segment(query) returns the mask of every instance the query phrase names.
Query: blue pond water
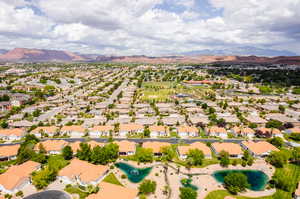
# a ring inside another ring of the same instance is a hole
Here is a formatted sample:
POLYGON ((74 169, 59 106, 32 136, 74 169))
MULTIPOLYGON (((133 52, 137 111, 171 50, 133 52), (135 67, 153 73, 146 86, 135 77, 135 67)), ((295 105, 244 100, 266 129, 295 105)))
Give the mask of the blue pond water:
POLYGON ((127 163, 119 162, 120 163, 116 163, 115 166, 124 172, 127 176, 130 182, 134 183, 138 183, 142 181, 151 171, 152 169, 152 167, 142 168, 135 168, 135 167, 128 164, 127 163))
POLYGON ((224 177, 230 173, 238 172, 241 173, 245 174, 248 178, 248 182, 250 185, 250 189, 254 191, 258 191, 263 190, 268 182, 268 177, 264 172, 256 170, 223 170, 221 171, 217 171, 213 173, 213 176, 218 182, 223 183, 224 183, 224 177))

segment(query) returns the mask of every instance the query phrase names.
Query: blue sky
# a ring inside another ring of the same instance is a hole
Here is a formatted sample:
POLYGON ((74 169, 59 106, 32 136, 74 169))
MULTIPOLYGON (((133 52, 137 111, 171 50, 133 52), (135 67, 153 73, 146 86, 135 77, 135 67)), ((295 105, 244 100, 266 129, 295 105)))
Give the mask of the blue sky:
POLYGON ((249 54, 266 51, 277 51, 284 54, 288 51, 292 54, 300 54, 300 0, 211 0, 88 0, 69 0, 65 1, 59 0, 0 0, 0 42, 1 48, 10 49, 17 47, 55 49, 86 53, 125 55, 141 54, 158 56, 163 55, 178 54, 191 51, 198 52, 205 50, 213 51, 222 50, 229 53, 249 54))

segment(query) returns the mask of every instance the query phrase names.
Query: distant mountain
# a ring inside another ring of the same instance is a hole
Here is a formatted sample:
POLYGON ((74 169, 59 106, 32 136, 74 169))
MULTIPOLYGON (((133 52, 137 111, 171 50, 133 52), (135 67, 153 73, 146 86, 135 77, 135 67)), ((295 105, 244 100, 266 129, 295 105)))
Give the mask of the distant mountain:
POLYGON ((0 49, 0 55, 3 54, 7 53, 9 51, 5 49, 0 49))
POLYGON ((280 56, 296 56, 298 55, 290 51, 283 50, 279 50, 265 49, 248 46, 245 47, 237 47, 228 49, 212 50, 207 49, 194 51, 191 51, 180 53, 180 55, 189 55, 187 56, 194 55, 229 55, 248 56, 254 55, 257 56, 265 56, 269 57, 280 56))
POLYGON ((238 48, 233 51, 221 50, 214 51, 216 50, 193 51, 184 53, 180 53, 180 55, 174 55, 157 57, 141 55, 125 56, 112 56, 92 54, 83 54, 66 51, 39 49, 18 48, 8 51, 1 55, 0 56, 0 62, 112 62, 135 63, 148 63, 155 64, 159 63, 166 64, 176 63, 195 64, 204 63, 225 62, 242 63, 240 62, 261 63, 269 63, 292 64, 296 64, 300 65, 300 56, 271 56, 277 54, 288 54, 292 55, 294 54, 287 51, 279 51, 269 50, 268 52, 263 49, 249 47, 245 48, 238 48), (269 56, 240 56, 241 53, 246 51, 254 54, 258 54, 263 52, 268 54, 269 56), (226 55, 224 55, 226 51, 226 55))
POLYGON ((85 58, 81 57, 81 56, 71 52, 65 51, 54 50, 34 49, 20 48, 16 48, 10 51, 9 51, 4 54, 0 55, 0 61, 19 62, 51 62, 53 61, 62 62, 83 61, 85 61, 85 58))

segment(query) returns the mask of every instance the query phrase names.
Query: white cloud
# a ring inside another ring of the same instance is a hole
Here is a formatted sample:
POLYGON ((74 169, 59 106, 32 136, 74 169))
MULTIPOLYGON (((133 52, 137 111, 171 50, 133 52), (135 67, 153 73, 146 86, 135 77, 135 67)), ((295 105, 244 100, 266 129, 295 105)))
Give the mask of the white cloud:
POLYGON ((77 0, 35 0, 31 2, 23 0, 1 0, 0 5, 0 42, 3 47, 23 47, 56 48, 89 53, 143 54, 156 55, 203 49, 246 45, 259 47, 266 45, 280 49, 288 49, 291 42, 292 50, 300 53, 299 46, 299 40, 300 24, 299 20, 300 14, 300 0, 270 0, 266 1, 252 0, 208 0, 214 8, 223 10, 223 15, 209 18, 201 18, 201 14, 192 9, 195 5, 195 0, 176 0, 173 4, 185 6, 184 12, 171 12, 166 8, 157 9, 155 6, 167 0, 77 0), (32 6, 33 5, 44 15, 37 15, 32 6))

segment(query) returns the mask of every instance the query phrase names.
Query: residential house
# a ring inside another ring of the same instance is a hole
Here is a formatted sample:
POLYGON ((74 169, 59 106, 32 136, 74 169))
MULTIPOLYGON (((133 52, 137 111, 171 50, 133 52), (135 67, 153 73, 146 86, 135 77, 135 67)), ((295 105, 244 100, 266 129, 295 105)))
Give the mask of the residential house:
POLYGON ((262 127, 263 126, 267 123, 267 120, 263 119, 264 118, 259 117, 259 115, 250 115, 244 118, 248 121, 248 122, 253 123, 257 125, 262 127))
POLYGON ((260 127, 262 128, 258 128, 256 131, 256 136, 264 138, 277 137, 283 137, 283 135, 280 130, 272 128, 268 128, 260 127))
POLYGON ((92 185, 96 185, 105 177, 109 170, 109 167, 105 165, 95 165, 90 163, 86 161, 80 160, 75 158, 71 160, 70 164, 65 167, 59 171, 58 176, 58 178, 66 184, 78 184, 82 186, 92 185))
POLYGON ((241 145, 244 149, 249 151, 254 157, 265 157, 269 155, 271 151, 279 151, 279 149, 278 149, 274 146, 268 142, 264 141, 260 141, 256 142, 252 141, 243 141, 241 144, 241 145))
POLYGON ((150 136, 151 137, 155 137, 153 138, 160 137, 164 137, 169 135, 169 132, 168 127, 164 126, 151 125, 153 126, 149 126, 150 136))
POLYGON ((14 145, 8 145, 0 146, 0 160, 11 160, 16 159, 16 158, 20 145, 18 144, 14 145))
POLYGON ((71 126, 63 126, 60 131, 61 131, 61 135, 62 134, 70 135, 73 138, 78 138, 82 137, 86 134, 85 130, 86 131, 84 127, 77 125, 73 125, 71 126))
POLYGON ((136 143, 134 142, 129 141, 125 140, 121 140, 123 141, 119 141, 113 142, 119 146, 119 155, 134 155, 136 150, 136 143))
POLYGON ((7 194, 14 194, 19 191, 24 187, 29 184, 30 184, 30 179, 31 173, 35 171, 40 168, 40 164, 36 162, 30 161, 28 161, 20 165, 16 165, 10 166, 6 172, 0 175, 0 191, 7 194))
POLYGON ((119 129, 119 136, 122 137, 126 137, 127 135, 131 135, 143 133, 144 129, 144 126, 139 124, 131 123, 127 124, 120 124, 119 129))
POLYGON ((120 199, 118 198, 127 199, 136 199, 139 197, 137 196, 139 191, 137 189, 129 188, 122 186, 117 185, 110 183, 104 182, 102 181, 99 185, 100 190, 95 194, 93 194, 89 195, 86 199, 120 199))
POLYGON ((221 127, 214 126, 212 127, 211 127, 207 129, 206 130, 207 135, 210 136, 219 137, 223 139, 226 139, 227 137, 227 132, 225 128, 221 127))
POLYGON ((192 126, 183 125, 178 127, 177 128, 177 132, 179 136, 183 138, 190 137, 194 137, 198 136, 199 132, 199 131, 196 127, 192 126))
POLYGON ((35 150, 38 151, 40 147, 40 145, 42 145, 44 149, 45 149, 48 154, 60 154, 63 148, 67 145, 68 145, 68 142, 67 142, 63 140, 45 140, 47 141, 43 141, 35 145, 35 150))
POLYGON ((25 130, 21 128, 13 128, 11 129, 0 129, 0 138, 6 140, 18 140, 24 137, 25 133, 25 130))
POLYGON ((234 135, 234 136, 238 136, 247 137, 251 139, 253 139, 255 136, 255 131, 253 129, 249 128, 241 128, 236 126, 232 128, 231 131, 234 135))
POLYGON ((243 154, 243 152, 239 144, 233 143, 227 143, 223 142, 225 143, 212 143, 211 147, 212 147, 213 150, 218 156, 221 151, 225 151, 229 153, 230 157, 239 158, 241 158, 243 154))
POLYGON ((53 137, 54 135, 58 133, 59 128, 55 126, 40 126, 42 127, 37 127, 37 128, 31 131, 31 133, 38 137, 42 137, 42 135, 47 137, 50 136, 48 137, 53 137))
POLYGON ((166 142, 152 141, 146 141, 148 142, 144 142, 142 145, 143 148, 147 148, 151 149, 154 155, 157 156, 161 156, 162 154, 162 148, 165 147, 171 146, 171 144, 166 142))
POLYGON ((195 142, 187 146, 178 146, 177 149, 180 159, 186 159, 187 157, 187 153, 188 155, 189 150, 194 149, 198 149, 203 152, 203 153, 206 158, 210 158, 212 157, 210 148, 205 144, 201 142, 195 142))
POLYGON ((114 126, 108 125, 104 125, 100 126, 95 126, 91 129, 89 133, 90 137, 97 138, 99 138, 101 136, 110 136, 110 135, 113 131, 114 130, 114 126))

